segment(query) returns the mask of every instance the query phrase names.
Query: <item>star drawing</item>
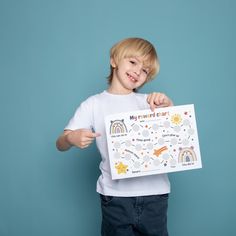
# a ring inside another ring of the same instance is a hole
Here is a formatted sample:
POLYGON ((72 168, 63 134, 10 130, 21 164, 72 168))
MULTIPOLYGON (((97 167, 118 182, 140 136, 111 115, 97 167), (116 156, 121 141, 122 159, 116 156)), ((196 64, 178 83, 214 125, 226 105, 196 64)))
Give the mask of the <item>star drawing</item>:
POLYGON ((117 169, 117 173, 119 174, 124 173, 126 174, 128 165, 124 165, 121 161, 119 164, 114 167, 117 169))
POLYGON ((154 149, 154 151, 153 155, 157 156, 158 158, 160 156, 162 152, 167 150, 169 149, 165 146, 161 147, 163 148, 158 149, 154 149))

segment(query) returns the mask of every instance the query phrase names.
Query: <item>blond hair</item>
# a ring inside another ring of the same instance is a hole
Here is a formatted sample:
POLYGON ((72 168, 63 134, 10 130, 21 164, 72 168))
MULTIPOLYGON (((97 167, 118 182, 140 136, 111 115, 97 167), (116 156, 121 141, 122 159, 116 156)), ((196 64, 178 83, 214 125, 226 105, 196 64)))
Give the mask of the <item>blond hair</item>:
MULTIPOLYGON (((117 43, 111 48, 110 53, 110 58, 113 59, 116 64, 119 63, 120 60, 124 58, 135 57, 142 57, 143 59, 144 66, 149 68, 149 72, 147 78, 147 82, 151 80, 158 74, 160 67, 160 66, 157 54, 155 49, 153 45, 148 41, 144 39, 140 38, 127 38, 117 43)), ((113 75, 113 71, 114 69, 110 64, 110 74, 108 77, 108 83, 111 84, 113 75)))

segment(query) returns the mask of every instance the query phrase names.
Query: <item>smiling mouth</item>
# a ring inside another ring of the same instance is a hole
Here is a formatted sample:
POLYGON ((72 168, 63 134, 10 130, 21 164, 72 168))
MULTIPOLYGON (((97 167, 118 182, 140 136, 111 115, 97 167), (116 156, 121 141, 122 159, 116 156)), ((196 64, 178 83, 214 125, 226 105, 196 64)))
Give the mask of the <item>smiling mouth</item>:
POLYGON ((137 79, 128 73, 127 72, 127 76, 133 83, 134 81, 134 83, 138 81, 138 79, 137 79))

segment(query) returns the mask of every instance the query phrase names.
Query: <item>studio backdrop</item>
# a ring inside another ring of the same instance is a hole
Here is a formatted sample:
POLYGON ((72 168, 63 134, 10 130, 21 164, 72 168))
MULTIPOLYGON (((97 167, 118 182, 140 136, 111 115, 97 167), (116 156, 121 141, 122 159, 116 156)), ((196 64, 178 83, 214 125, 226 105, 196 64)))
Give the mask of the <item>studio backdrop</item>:
POLYGON ((169 174, 172 188, 169 201, 168 220, 169 232, 171 236, 230 236, 236 234, 235 214, 236 208, 235 202, 236 190, 234 181, 236 161, 234 150, 236 127, 235 117, 236 97, 235 92, 236 84, 235 61, 236 47, 236 2, 232 0, 167 0, 122 0, 118 1, 110 0, 58 0, 0 0, 0 100, 1 104, 0 129, 0 236, 93 236, 100 235, 101 214, 99 197, 96 191, 96 182, 99 175, 99 167, 100 157, 94 144, 87 149, 80 150, 74 147, 67 152, 59 152, 55 145, 56 140, 79 104, 88 97, 107 88, 107 77, 109 73, 109 50, 113 44, 124 38, 131 37, 142 37, 153 43, 157 50, 160 61, 160 74, 151 82, 143 87, 141 93, 162 92, 171 97, 176 105, 194 104, 195 108, 203 168, 194 170, 169 174))

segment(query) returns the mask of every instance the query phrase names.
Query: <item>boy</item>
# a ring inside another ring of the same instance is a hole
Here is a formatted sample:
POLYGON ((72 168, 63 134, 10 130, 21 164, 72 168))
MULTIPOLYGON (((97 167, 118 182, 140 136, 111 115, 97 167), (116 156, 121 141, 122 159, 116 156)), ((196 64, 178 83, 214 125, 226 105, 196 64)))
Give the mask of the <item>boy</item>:
POLYGON ((170 186, 167 174, 154 175, 142 177, 118 180, 112 180, 110 171, 104 121, 105 116, 110 114, 150 108, 153 110, 158 107, 173 106, 172 101, 165 95, 161 93, 152 93, 147 95, 134 92, 147 82, 151 80, 159 71, 159 64, 157 55, 155 49, 151 43, 141 38, 128 38, 119 42, 112 47, 110 53, 110 66, 111 70, 108 78, 109 86, 107 90, 99 94, 90 97, 82 103, 76 111, 73 117, 65 128, 64 133, 57 139, 57 148, 61 151, 67 150, 73 146, 81 148, 87 148, 96 138, 96 143, 102 158, 100 165, 101 174, 97 182, 97 191, 100 195, 101 199, 102 215, 102 236, 131 236, 138 235, 167 236, 167 215, 168 195, 170 191, 170 186))

